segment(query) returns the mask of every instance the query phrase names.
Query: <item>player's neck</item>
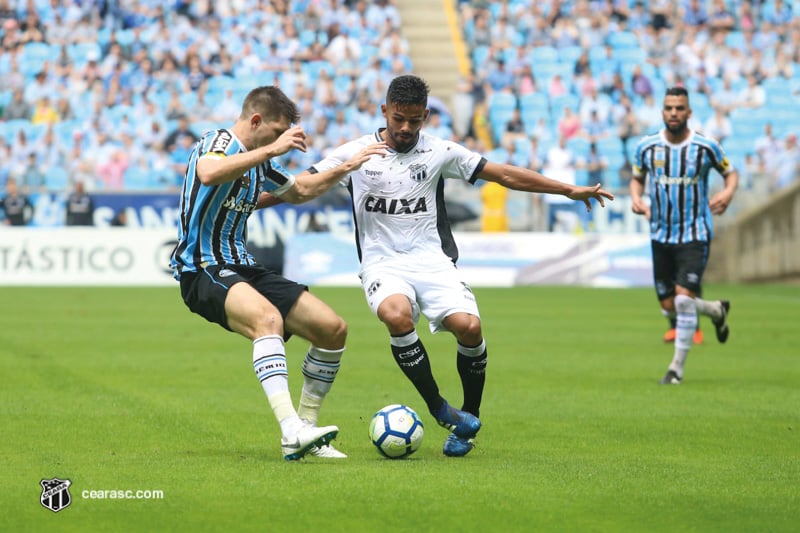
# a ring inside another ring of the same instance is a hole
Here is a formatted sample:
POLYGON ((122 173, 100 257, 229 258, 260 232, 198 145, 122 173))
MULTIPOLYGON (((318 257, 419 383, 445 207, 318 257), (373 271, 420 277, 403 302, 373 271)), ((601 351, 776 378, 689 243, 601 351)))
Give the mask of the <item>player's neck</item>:
POLYGON ((667 141, 671 144, 680 144, 684 142, 688 139, 691 134, 691 129, 687 127, 682 131, 678 133, 671 133, 668 128, 664 130, 664 134, 667 141))

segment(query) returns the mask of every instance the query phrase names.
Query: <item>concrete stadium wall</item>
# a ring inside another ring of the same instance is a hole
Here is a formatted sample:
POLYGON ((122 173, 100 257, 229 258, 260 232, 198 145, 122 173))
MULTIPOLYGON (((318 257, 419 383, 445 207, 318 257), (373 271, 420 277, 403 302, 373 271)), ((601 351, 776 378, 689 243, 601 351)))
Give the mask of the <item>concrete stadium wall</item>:
POLYGON ((748 282, 791 281, 800 280, 800 181, 777 194, 764 204, 742 214, 731 224, 720 230, 713 243, 705 280, 715 282, 748 282))

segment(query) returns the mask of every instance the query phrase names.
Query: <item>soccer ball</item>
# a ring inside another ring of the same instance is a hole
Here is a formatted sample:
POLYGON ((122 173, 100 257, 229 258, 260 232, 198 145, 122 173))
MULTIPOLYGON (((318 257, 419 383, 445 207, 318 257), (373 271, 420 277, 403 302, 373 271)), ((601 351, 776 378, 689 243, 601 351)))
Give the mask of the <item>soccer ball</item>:
POLYGON ((371 441, 382 455, 388 458, 395 459, 408 456, 418 450, 422 442, 424 431, 423 424, 416 412, 407 405, 393 404, 385 407, 374 414, 369 425, 369 434, 371 441))

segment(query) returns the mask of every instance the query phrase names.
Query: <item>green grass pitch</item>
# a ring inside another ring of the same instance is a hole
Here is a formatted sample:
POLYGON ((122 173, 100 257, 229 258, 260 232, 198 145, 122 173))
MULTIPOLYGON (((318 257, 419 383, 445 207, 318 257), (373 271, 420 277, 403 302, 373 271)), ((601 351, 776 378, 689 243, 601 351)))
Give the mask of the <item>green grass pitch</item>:
MULTIPOLYGON (((682 386, 657 386, 671 358, 672 348, 660 341, 666 325, 651 289, 611 290, 557 287, 476 290, 490 355, 478 447, 467 457, 454 459, 441 455, 446 431, 436 425, 391 358, 385 329, 370 313, 359 288, 313 288, 349 322, 348 347, 338 379, 323 408, 320 423, 339 425, 338 447, 351 456, 341 463, 312 458, 291 465, 281 459, 278 427, 252 371, 249 341, 204 321, 184 308, 176 288, 3 288, 0 315, 0 412, 2 416, 0 528, 5 531, 369 531, 797 531, 800 526, 800 286, 707 286, 706 296, 731 298, 731 337, 726 345, 717 344, 709 319, 703 319, 706 342, 692 350, 682 386), (426 431, 421 450, 406 460, 383 460, 369 442, 366 431, 372 413, 388 403, 408 403, 421 414, 426 431), (40 479, 69 478, 72 505, 56 514, 40 505, 40 479), (85 499, 86 490, 161 490, 164 499, 85 499)), ((430 335, 425 322, 418 327, 444 395, 458 405, 462 395, 455 368, 455 341, 449 334, 430 335)), ((305 342, 295 338, 287 344, 293 397, 298 399, 305 342)))

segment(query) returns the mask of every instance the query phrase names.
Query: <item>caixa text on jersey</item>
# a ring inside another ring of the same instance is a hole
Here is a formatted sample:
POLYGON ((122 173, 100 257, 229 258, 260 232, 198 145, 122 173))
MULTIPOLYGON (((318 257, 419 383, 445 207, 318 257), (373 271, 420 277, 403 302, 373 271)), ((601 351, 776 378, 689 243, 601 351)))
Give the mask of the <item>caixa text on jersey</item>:
POLYGON ((370 196, 366 199, 365 206, 365 210, 369 212, 394 215, 411 214, 423 212, 427 212, 427 205, 424 197, 416 199, 393 199, 377 198, 370 196))

